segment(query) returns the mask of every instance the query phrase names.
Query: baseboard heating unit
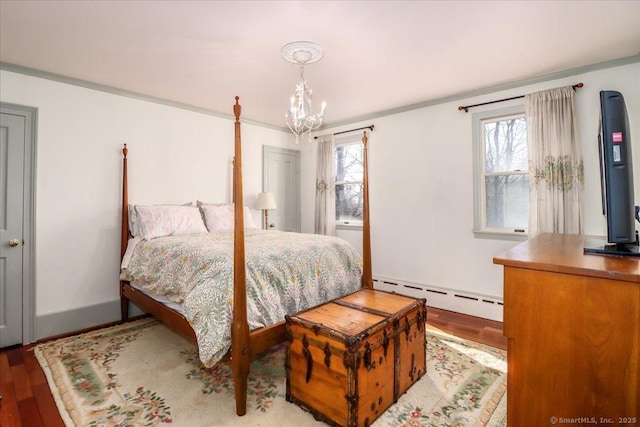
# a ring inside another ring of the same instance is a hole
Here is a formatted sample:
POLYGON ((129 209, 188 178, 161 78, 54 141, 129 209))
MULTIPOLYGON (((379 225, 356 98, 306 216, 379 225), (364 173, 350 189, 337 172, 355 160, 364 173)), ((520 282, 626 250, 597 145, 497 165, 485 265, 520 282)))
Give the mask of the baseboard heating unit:
POLYGON ((406 295, 418 298, 426 298, 428 306, 461 313, 501 322, 503 321, 503 300, 500 298, 450 289, 403 281, 376 276, 373 280, 375 289, 406 295))

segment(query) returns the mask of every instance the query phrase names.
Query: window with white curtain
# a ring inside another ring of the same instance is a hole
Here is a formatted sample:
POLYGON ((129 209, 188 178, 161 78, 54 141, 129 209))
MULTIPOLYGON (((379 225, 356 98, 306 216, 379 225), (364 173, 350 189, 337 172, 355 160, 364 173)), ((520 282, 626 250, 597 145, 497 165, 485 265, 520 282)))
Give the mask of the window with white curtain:
POLYGON ((343 228, 359 227, 362 226, 363 216, 363 147, 361 136, 355 135, 336 139, 334 160, 336 211, 336 226, 343 228))
POLYGON ((529 183, 527 133, 525 107, 524 105, 516 107, 473 114, 474 133, 475 203, 475 217, 474 232, 495 237, 526 236, 529 217, 529 183))

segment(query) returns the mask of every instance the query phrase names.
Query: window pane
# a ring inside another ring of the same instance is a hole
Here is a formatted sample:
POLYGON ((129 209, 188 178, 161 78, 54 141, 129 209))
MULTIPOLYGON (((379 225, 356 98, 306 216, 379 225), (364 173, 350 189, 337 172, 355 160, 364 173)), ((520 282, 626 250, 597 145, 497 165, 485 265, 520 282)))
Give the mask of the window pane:
POLYGON ((340 184, 336 185, 336 220, 341 221, 362 221, 363 187, 359 182, 358 184, 340 184))
POLYGON ((496 172, 504 172, 520 170, 524 171, 528 170, 527 136, 526 127, 526 121, 524 117, 518 117, 494 121, 484 121, 483 124, 485 143, 485 172, 489 173, 496 172))
POLYGON ((362 152, 362 144, 358 143, 356 144, 342 145, 336 147, 335 164, 336 178, 336 182, 357 182, 362 181, 363 177, 362 152))
POLYGON ((528 175, 518 175, 505 175, 485 177, 486 203, 486 224, 489 227, 506 228, 528 228, 529 198, 529 192, 528 175))

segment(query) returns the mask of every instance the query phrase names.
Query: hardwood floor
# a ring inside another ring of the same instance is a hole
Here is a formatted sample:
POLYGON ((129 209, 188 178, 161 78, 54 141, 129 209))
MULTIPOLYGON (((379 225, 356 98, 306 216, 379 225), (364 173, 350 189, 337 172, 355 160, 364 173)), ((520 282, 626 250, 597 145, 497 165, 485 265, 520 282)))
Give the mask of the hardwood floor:
POLYGON ((443 331, 459 337, 477 342, 507 351, 507 338, 503 336, 503 324, 500 322, 479 318, 454 312, 428 307, 427 323, 443 331))
POLYGON ((0 402, 0 426, 13 427, 64 426, 50 391, 44 374, 31 349, 33 345, 21 346, 4 349, 0 353, 0 394, 3 398, 0 402))
MULTIPOLYGON (((43 426, 64 427, 64 423, 59 415, 44 374, 32 350, 34 344, 24 346, 16 346, 0 350, 0 394, 3 398, 0 402, 0 427, 34 427, 43 426)), ((502 334, 502 323, 429 307, 427 322, 445 332, 467 339, 506 350, 506 339, 502 334)))

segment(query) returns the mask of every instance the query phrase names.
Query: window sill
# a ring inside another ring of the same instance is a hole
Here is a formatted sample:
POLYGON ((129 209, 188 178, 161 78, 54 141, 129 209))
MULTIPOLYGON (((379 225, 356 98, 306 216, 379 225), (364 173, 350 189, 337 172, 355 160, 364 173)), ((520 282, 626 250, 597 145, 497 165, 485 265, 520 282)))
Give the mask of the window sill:
POLYGON ((498 240, 520 241, 524 241, 528 240, 528 233, 501 232, 495 231, 477 230, 473 230, 475 238, 498 240))
POLYGON ((339 230, 360 231, 364 228, 363 227, 362 224, 352 224, 336 223, 336 229, 339 230))

